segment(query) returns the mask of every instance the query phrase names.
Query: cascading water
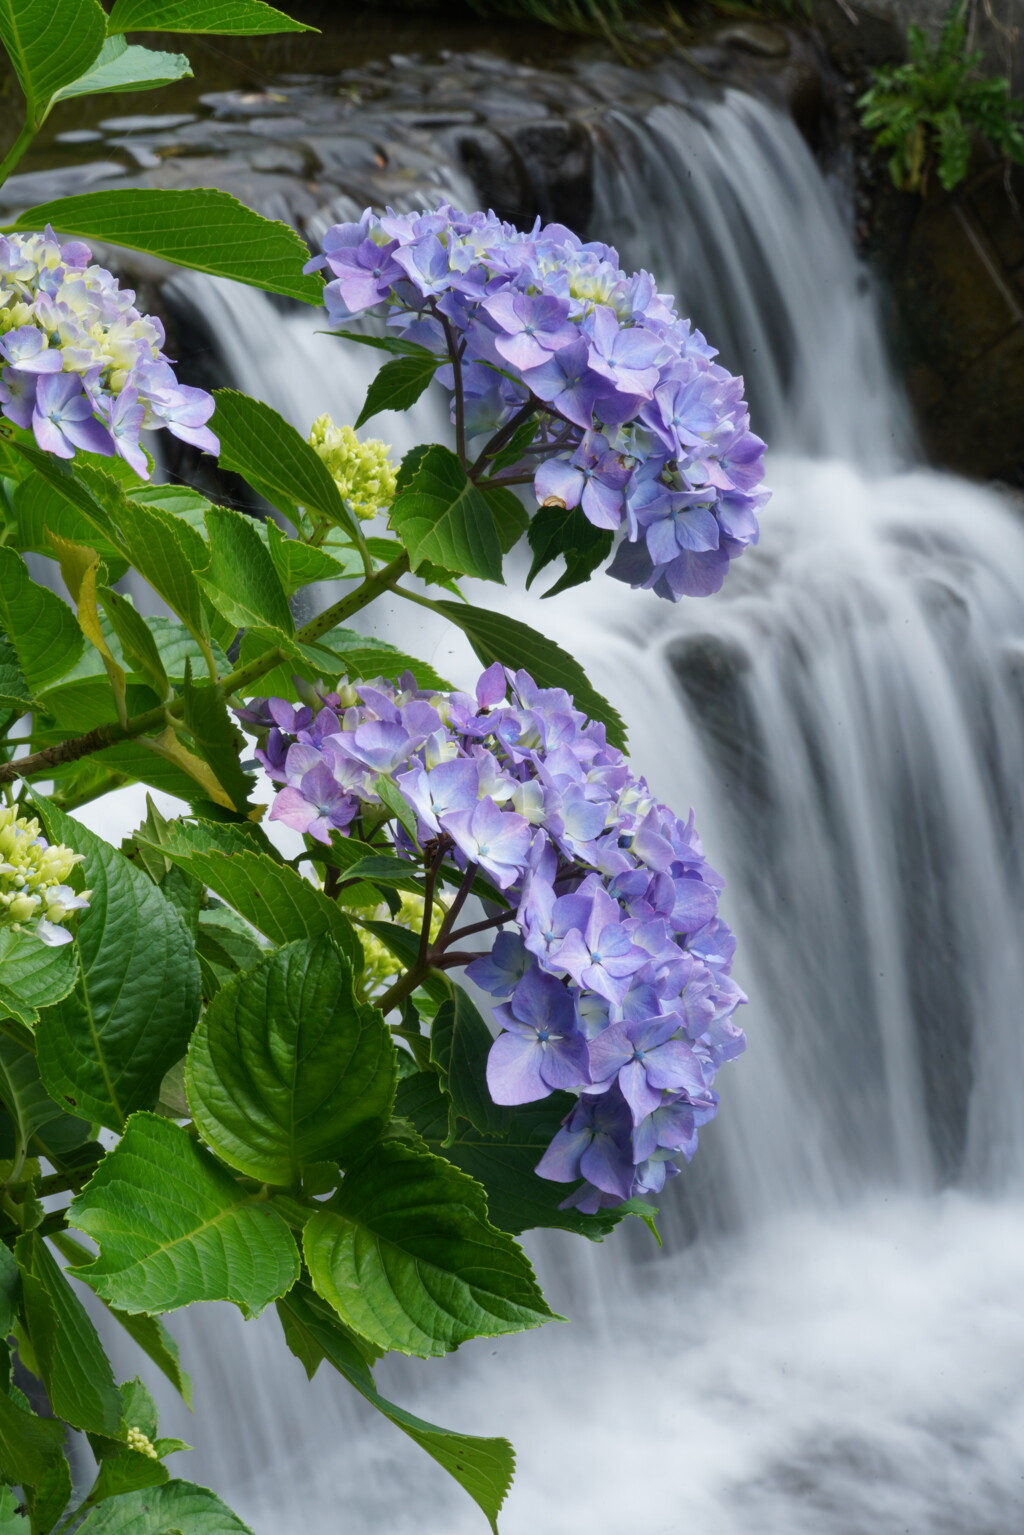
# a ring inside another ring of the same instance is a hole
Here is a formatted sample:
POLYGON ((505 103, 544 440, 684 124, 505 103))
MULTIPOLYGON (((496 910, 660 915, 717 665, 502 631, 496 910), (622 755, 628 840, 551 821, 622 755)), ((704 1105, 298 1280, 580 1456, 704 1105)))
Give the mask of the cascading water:
MULTIPOLYGON (((751 995, 748 1055, 722 1075, 722 1112, 664 1204, 669 1252, 657 1255, 637 1230, 594 1250, 556 1236, 534 1245, 552 1302, 574 1326, 464 1349, 457 1360, 382 1368, 388 1390, 435 1420, 479 1432, 509 1432, 520 1451, 519 1478, 502 1524, 508 1535, 682 1535, 1009 1535, 1022 1505, 1024 1206, 1022 867, 1024 804, 1024 527, 994 493, 907 464, 911 444, 902 401, 887 374, 874 306, 826 184, 789 120, 748 97, 606 117, 598 127, 594 235, 618 244, 626 266, 649 265, 750 384, 757 428, 776 445, 762 544, 735 565, 722 594, 675 608, 603 578, 548 605, 512 590, 499 598, 573 650, 630 723, 632 755, 662 797, 683 811, 693 801, 710 856, 728 877, 726 912, 740 935, 739 979, 751 995)), ((243 1326, 234 1313, 206 1310, 181 1327, 203 1417, 188 1474, 220 1488, 259 1531, 463 1535, 480 1517, 425 1459, 415 1464, 337 1379, 306 1380, 269 1325, 243 1326)), ((306 428, 319 411, 354 420, 374 361, 321 335, 316 315, 279 315, 262 295, 191 277, 176 280, 176 304, 195 307, 237 381, 306 428)), ((456 677, 471 672, 463 644, 418 611, 408 647, 456 677)), ((425 418, 380 418, 373 428, 402 449, 443 429, 425 418)), ((164 1397, 166 1431, 189 1432, 164 1397)))

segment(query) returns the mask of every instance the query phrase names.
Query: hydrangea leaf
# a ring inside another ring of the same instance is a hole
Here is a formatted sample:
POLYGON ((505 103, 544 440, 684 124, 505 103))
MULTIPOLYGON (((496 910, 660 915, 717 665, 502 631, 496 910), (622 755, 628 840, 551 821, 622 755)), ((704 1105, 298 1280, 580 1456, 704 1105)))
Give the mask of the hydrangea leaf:
POLYGON ((446 360, 424 349, 395 359, 383 365, 369 387, 364 405, 355 424, 356 430, 382 411, 405 411, 418 400, 432 381, 437 369, 446 360))
POLYGON ((29 1338, 54 1414, 77 1428, 115 1438, 121 1433, 121 1405, 112 1370, 98 1334, 83 1305, 37 1231, 20 1236, 14 1250, 22 1275, 24 1311, 29 1338))
POLYGON ((196 749, 213 772, 235 810, 246 813, 250 807, 250 795, 254 785, 254 778, 242 769, 240 759, 245 743, 220 690, 212 683, 192 682, 191 668, 187 665, 183 691, 183 723, 196 749))
POLYGON ((278 632, 263 630, 250 631, 243 639, 239 658, 241 665, 265 652, 269 645, 277 645, 286 652, 285 662, 261 679, 260 688, 266 696, 298 698, 293 681, 296 675, 307 681, 328 679, 335 680, 343 674, 355 679, 397 678, 406 670, 413 672, 420 687, 449 690, 450 686, 430 665, 384 642, 338 627, 315 643, 301 643, 278 632))
POLYGON ((57 91, 50 104, 77 97, 159 88, 192 74, 188 59, 184 55, 162 52, 126 43, 122 36, 108 36, 87 71, 57 91))
POLYGON ((451 571, 498 582, 502 581, 502 548, 491 507, 479 488, 470 480, 455 454, 437 443, 428 447, 407 484, 400 490, 392 506, 389 523, 407 549, 414 569, 423 559, 451 571))
POLYGON ((31 581, 23 559, 11 549, 0 546, 0 624, 15 650, 20 670, 30 691, 34 695, 44 690, 65 675, 76 663, 82 652, 84 641, 71 610, 51 591, 31 581))
POLYGON ((53 1418, 41 1418, 17 1404, 5 1390, 0 1390, 0 1459, 5 1475, 23 1488, 39 1488, 64 1458, 62 1450, 66 1430, 64 1425, 53 1418))
POLYGON ((298 1254, 290 1230, 265 1201, 245 1190, 189 1133, 168 1119, 142 1112, 131 1117, 117 1147, 105 1157, 96 1174, 70 1207, 69 1221, 96 1241, 100 1254, 92 1264, 78 1268, 75 1275, 91 1285, 108 1304, 130 1313, 162 1313, 196 1301, 229 1300, 247 1315, 255 1315, 290 1288, 298 1274, 298 1254))
POLYGON ((19 715, 31 706, 31 696, 28 690, 18 662, 17 652, 5 634, 0 630, 0 711, 16 710, 19 715))
POLYGON ((59 1104, 68 1103, 79 1114, 119 1131, 132 1110, 154 1103, 164 1073, 182 1056, 198 1012, 200 995, 198 963, 182 919, 142 872, 103 840, 48 802, 38 802, 39 813, 51 837, 85 854, 85 880, 92 893, 89 907, 80 918, 77 943, 81 972, 73 992, 41 1014, 37 1033, 40 1070, 45 1087, 59 1104))
POLYGON ((355 534, 354 523, 330 473, 310 444, 271 407, 237 391, 223 389, 215 391, 217 409, 212 423, 219 436, 221 451, 219 460, 221 467, 239 472, 258 493, 294 521, 298 504, 355 534))
POLYGON ((440 1007, 431 1027, 430 1056, 437 1068, 450 1104, 449 1136, 455 1137, 459 1117, 485 1133, 500 1135, 508 1128, 510 1120, 508 1111, 494 1104, 487 1089, 485 1075, 487 1057, 492 1043, 492 1034, 468 993, 461 987, 452 985, 452 997, 440 1007))
MULTIPOLYGON (((312 304, 321 302, 323 283, 319 275, 301 273, 309 252, 299 236, 285 224, 264 218, 225 192, 209 188, 185 189, 131 188, 85 193, 38 205, 21 214, 8 231, 35 231, 51 223, 65 236, 105 242, 162 258, 183 267, 235 279, 312 304)), ((43 11, 34 0, 20 0, 43 11)))
POLYGON ((500 1228, 516 1235, 534 1228, 556 1228, 601 1241, 631 1211, 621 1206, 586 1216, 575 1209, 559 1209, 571 1187, 537 1177, 533 1171, 575 1099, 558 1092, 541 1101, 511 1109, 507 1129, 499 1138, 479 1132, 463 1117, 452 1136, 450 1129, 450 1109, 434 1072, 416 1072, 399 1082, 397 1110, 414 1124, 428 1146, 463 1169, 486 1189, 490 1219, 500 1228))
POLYGON ((258 533, 266 535, 270 554, 279 578, 288 597, 304 586, 316 581, 338 579, 347 573, 341 562, 322 548, 317 548, 285 535, 272 521, 255 525, 258 533))
POLYGON ((534 556, 526 581, 528 589, 541 570, 561 556, 565 561, 565 573, 542 595, 550 597, 588 580, 594 571, 612 552, 613 533, 594 527, 578 506, 569 512, 558 506, 542 506, 530 522, 528 537, 534 556))
POLYGON ((78 1528, 77 1535, 183 1535, 252 1535, 251 1529, 212 1492, 196 1485, 178 1480, 171 1480, 160 1486, 133 1491, 108 1501, 92 1511, 78 1528))
POLYGON ((355 1000, 351 965, 327 937, 282 946, 222 987, 192 1039, 186 1069, 186 1090, 194 1119, 205 1140, 230 1166, 259 1181, 285 1187, 294 1185, 304 1164, 327 1160, 345 1165, 363 1152, 385 1129, 393 1104, 396 1078, 395 1049, 378 1009, 355 1000))
POLYGON ((352 962, 362 968, 362 952, 352 926, 334 902, 292 868, 275 862, 268 854, 236 850, 226 859, 209 829, 178 823, 160 845, 168 857, 212 890, 276 945, 329 934, 352 962))
POLYGON ((137 30, 226 35, 262 35, 317 30, 291 18, 261 0, 116 0, 107 25, 111 34, 137 30))
POLYGON ((6 927, 0 930, 0 1009, 21 1022, 29 1024, 35 1021, 38 1009, 52 1005, 67 996, 74 987, 78 974, 78 959, 75 944, 48 946, 31 933, 17 933, 6 927))
MULTIPOLYGON (((161 1371, 183 1398, 187 1406, 192 1407, 192 1389, 190 1376, 181 1368, 179 1346, 159 1318, 143 1313, 131 1314, 108 1305, 107 1310, 161 1371)), ((76 1267, 93 1262, 94 1254, 65 1230, 54 1234, 51 1239, 60 1252, 76 1267)))
POLYGON ((480 1507, 496 1535, 497 1518, 509 1490, 515 1470, 515 1456, 511 1445, 504 1438, 488 1438, 460 1434, 431 1424, 395 1405, 378 1392, 370 1370, 353 1340, 341 1328, 318 1313, 305 1286, 297 1286, 278 1306, 291 1348, 306 1360, 326 1359, 367 1400, 447 1471, 480 1507))
MULTIPOLYGON (((36 1132, 52 1121, 62 1117, 62 1109, 47 1094, 41 1082, 35 1055, 30 1049, 5 1036, 0 1036, 0 1098, 12 1121, 16 1138, 15 1155, 23 1155, 36 1132)), ((5 1337, 7 1332, 0 1332, 0 1338, 5 1337)), ((0 974, 4 963, 0 958, 0 974)))
POLYGON ((474 1337, 498 1336, 539 1326, 552 1317, 525 1256, 512 1239, 489 1223, 484 1189, 444 1159, 415 1151, 396 1141, 383 1142, 348 1173, 329 1207, 318 1210, 304 1227, 304 1255, 317 1292, 334 1307, 346 1325, 378 1347, 426 1357, 442 1355, 474 1337))
POLYGON ((559 645, 524 623, 501 612, 438 599, 433 605, 453 623, 464 631, 482 664, 487 667, 496 661, 512 669, 525 669, 541 688, 563 688, 573 696, 576 707, 592 719, 605 725, 609 743, 622 750, 626 749, 626 731, 619 713, 590 684, 579 662, 559 645))
MULTIPOLYGON (((97 0, 47 0, 43 5, 37 0, 0 0, 0 39, 8 54, 26 99, 29 121, 39 127, 45 116, 48 105, 55 94, 87 70, 101 49, 106 31, 106 17, 97 0)), ((41 223, 29 227, 43 228, 41 223)))
POLYGON ((530 519, 525 507, 513 491, 507 487, 482 484, 479 488, 490 509, 503 553, 508 553, 528 530, 530 519))
POLYGON ((290 635, 295 630, 286 594, 269 551, 260 538, 252 519, 224 507, 211 507, 205 516, 210 553, 210 563, 198 572, 198 580, 214 606, 237 628, 268 626, 290 635))
MULTIPOLYGON (((17 1263, 10 1249, 4 1243, 0 1243, 0 1339, 6 1340, 14 1327, 20 1301, 21 1286, 20 1273, 17 1263)), ((4 1379, 0 1389, 6 1389, 6 1383, 4 1379)))
POLYGON ((169 681, 156 640, 147 622, 134 606, 130 599, 105 586, 99 586, 96 592, 105 613, 121 645, 128 668, 143 675, 161 697, 166 697, 169 691, 169 681))
POLYGON ((81 505, 68 499, 62 476, 57 476, 58 484, 37 470, 28 474, 15 488, 12 499, 17 519, 17 544, 20 549, 51 556, 48 535, 54 533, 72 542, 90 545, 101 555, 111 581, 118 581, 128 568, 119 548, 84 512, 81 505))

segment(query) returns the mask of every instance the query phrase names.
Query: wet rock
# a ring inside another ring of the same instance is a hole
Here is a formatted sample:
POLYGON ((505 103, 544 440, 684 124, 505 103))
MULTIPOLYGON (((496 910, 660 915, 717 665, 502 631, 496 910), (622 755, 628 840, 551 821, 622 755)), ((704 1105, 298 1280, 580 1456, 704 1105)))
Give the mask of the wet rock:
POLYGON ((717 46, 736 49, 764 59, 779 59, 787 57, 790 52, 790 41, 783 29, 769 24, 750 21, 728 23, 714 30, 713 36, 717 46))
POLYGON ((470 179, 481 200, 486 201, 501 218, 518 226, 528 222, 528 211, 533 201, 531 182, 521 159, 508 137, 486 127, 475 127, 471 130, 458 130, 446 136, 443 142, 454 160, 470 179))
POLYGON ((534 210, 545 220, 559 220, 575 230, 585 230, 589 222, 593 204, 593 154, 591 137, 580 121, 549 119, 543 121, 513 126, 508 135, 525 168, 532 189, 534 210))

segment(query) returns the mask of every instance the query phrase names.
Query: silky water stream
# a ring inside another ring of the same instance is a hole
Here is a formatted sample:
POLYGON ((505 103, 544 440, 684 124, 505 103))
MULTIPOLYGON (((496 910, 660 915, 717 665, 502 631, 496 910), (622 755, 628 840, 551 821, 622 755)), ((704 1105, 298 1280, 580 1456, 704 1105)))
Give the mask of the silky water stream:
MULTIPOLYGON (((664 1202, 665 1252, 637 1228, 596 1247, 556 1235, 531 1244, 552 1303, 573 1325, 463 1349, 452 1361, 387 1363, 379 1373, 388 1393, 439 1423, 513 1438, 520 1466, 502 1528, 517 1535, 1013 1535, 1024 1513, 1024 1050, 1020 1017, 1024 975, 1024 525, 996 494, 915 465, 902 399, 887 370, 875 306, 828 188, 789 119, 733 93, 717 104, 604 117, 597 136, 594 236, 618 243, 625 266, 648 265, 748 382, 755 424, 773 447, 762 543, 734 567, 722 594, 675 607, 602 578, 549 604, 519 592, 481 591, 569 646, 627 718, 634 760, 673 807, 694 805, 710 858, 727 876, 726 913, 738 932, 749 1053, 723 1073, 721 1114, 664 1202)), ((196 1381, 197 1418, 189 1419, 162 1390, 165 1428, 202 1445, 181 1472, 218 1488, 262 1535, 464 1535, 481 1519, 458 1489, 324 1370, 310 1386, 269 1318, 254 1325, 219 1307, 172 1319, 196 1381)), ((354 420, 373 364, 359 350, 315 333, 322 319, 280 311, 262 294, 191 276, 176 280, 175 304, 196 312, 234 380, 306 429, 319 412, 354 420)), ((473 661, 454 632, 406 609, 377 621, 449 676, 470 677, 473 661)), ((443 429, 425 412, 411 422, 383 416, 372 428, 402 449, 443 429)), ((455 172, 438 166, 437 187, 475 203, 455 172)))

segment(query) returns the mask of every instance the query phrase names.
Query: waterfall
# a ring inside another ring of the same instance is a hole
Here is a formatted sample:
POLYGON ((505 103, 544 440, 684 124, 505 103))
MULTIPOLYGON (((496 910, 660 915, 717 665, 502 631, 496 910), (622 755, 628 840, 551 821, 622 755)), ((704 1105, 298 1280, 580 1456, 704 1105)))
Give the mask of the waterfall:
MULTIPOLYGON (((451 1427, 510 1434, 521 1452, 519 1479, 502 1524, 507 1535, 683 1535, 1007 1534, 1024 1472, 1020 1379, 1024 1134, 1022 870, 1024 791, 1024 528, 996 493, 917 466, 903 399, 888 373, 871 286, 851 254, 840 207, 789 120, 754 99, 730 94, 723 101, 608 114, 595 125, 595 235, 619 245, 626 266, 647 265, 749 383, 756 427, 773 443, 762 544, 734 565, 723 593, 674 607, 603 578, 556 601, 480 587, 477 600, 502 603, 572 649, 628 721, 634 762, 679 812, 694 804, 710 860, 727 875, 726 914, 738 931, 749 1054, 721 1073, 721 1113, 664 1202, 668 1252, 657 1255, 638 1229, 596 1248, 555 1235, 533 1245, 552 1301, 575 1325, 465 1348, 454 1361, 386 1363, 379 1374, 397 1399, 451 1427)), ((333 1378, 307 1382, 269 1324, 244 1325, 233 1312, 208 1308, 177 1327, 196 1379, 203 1449, 186 1472, 221 1489, 261 1534, 458 1535, 480 1528, 478 1512, 333 1378)), ((237 385, 268 400, 304 430, 321 411, 354 420, 375 359, 316 332, 322 317, 282 312, 261 293, 190 275, 173 281, 174 306, 197 313, 237 385)), ((418 616, 406 646, 457 679, 472 674, 462 639, 418 616)), ((434 405, 408 419, 381 416, 371 428, 403 449, 444 429, 434 405)), ((162 1392, 167 1430, 191 1436, 162 1392)))

